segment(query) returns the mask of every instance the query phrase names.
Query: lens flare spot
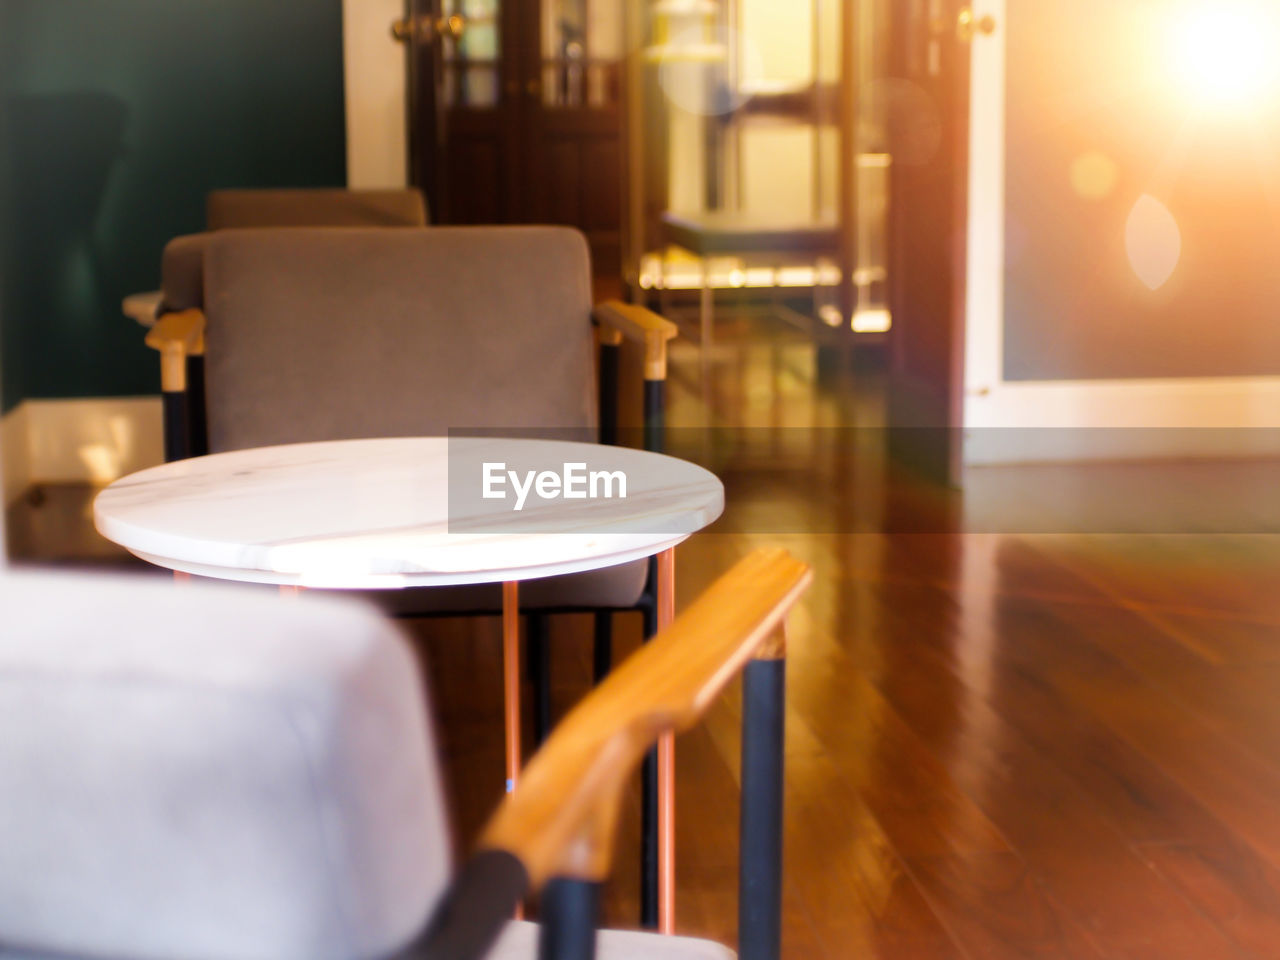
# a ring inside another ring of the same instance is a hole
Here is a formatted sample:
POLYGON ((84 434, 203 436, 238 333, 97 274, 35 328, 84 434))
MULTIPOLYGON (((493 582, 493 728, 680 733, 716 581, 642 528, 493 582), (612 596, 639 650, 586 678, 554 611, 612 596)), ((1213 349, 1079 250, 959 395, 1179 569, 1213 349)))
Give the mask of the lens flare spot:
POLYGON ((1110 195, 1115 188, 1119 178, 1119 169, 1117 164, 1109 157, 1099 152, 1093 151, 1081 155, 1074 160, 1070 169, 1070 181, 1073 189, 1080 198, 1091 200, 1101 200, 1110 195))
POLYGON ((1126 250, 1131 267, 1139 279, 1151 290, 1157 290, 1169 280, 1180 261, 1182 246, 1181 232, 1176 220, 1163 202, 1145 193, 1137 200, 1128 217, 1125 233, 1126 250))

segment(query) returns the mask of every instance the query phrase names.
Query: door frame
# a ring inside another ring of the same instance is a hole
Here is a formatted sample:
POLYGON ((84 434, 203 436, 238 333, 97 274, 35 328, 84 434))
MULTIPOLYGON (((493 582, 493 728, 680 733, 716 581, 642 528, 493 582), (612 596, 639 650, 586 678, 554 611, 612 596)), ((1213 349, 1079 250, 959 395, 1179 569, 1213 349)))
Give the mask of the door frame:
POLYGON ((392 24, 405 16, 405 0, 342 0, 347 185, 354 189, 402 188, 408 183, 407 56, 405 45, 395 41, 391 33, 392 24))
POLYGON ((998 27, 993 35, 974 37, 971 54, 969 204, 963 421, 965 429, 964 463, 972 464, 1042 460, 1073 460, 1280 453, 1280 431, 1230 429, 1280 427, 1280 376, 1036 381, 1003 380, 1003 296, 1005 185, 1005 98, 1007 23, 1007 0, 977 0, 975 16, 992 15, 998 27), (1134 428, 1122 440, 1099 428, 1134 428), (1060 428, 1038 431, 1031 445, 1027 428, 1060 428))

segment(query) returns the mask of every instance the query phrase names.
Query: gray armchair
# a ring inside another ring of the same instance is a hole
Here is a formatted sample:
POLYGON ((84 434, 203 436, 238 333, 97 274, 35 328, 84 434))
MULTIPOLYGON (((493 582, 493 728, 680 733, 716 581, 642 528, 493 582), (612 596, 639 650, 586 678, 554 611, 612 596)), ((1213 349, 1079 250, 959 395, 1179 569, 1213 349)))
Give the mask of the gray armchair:
MULTIPOLYGON (((166 391, 166 430, 179 436, 166 445, 174 452, 216 452, 281 443, 383 436, 445 435, 452 429, 568 431, 577 438, 615 438, 618 356, 623 337, 644 346, 645 439, 651 447, 660 443, 667 343, 676 333, 674 325, 642 308, 617 302, 591 306, 589 254, 582 234, 563 227, 445 227, 426 229, 267 229, 218 231, 208 235, 202 251, 203 307, 165 315, 148 338, 176 379, 194 352, 204 355, 204 384, 166 391), (591 352, 599 344, 598 372, 591 352)), ((520 586, 520 607, 529 615, 530 662, 534 665, 535 742, 544 737, 550 721, 544 613, 596 611, 596 675, 609 670, 612 611, 640 611, 647 636, 656 628, 652 563, 640 561, 580 574, 529 581, 520 586)), ((500 584, 381 592, 377 600, 396 615, 500 612, 500 584)), ((646 790, 645 920, 656 920, 656 793, 646 790)))
MULTIPOLYGON (((666 342, 675 335, 674 325, 640 308, 616 302, 591 308, 589 252, 580 232, 561 227, 459 227, 422 230, 340 229, 227 230, 209 234, 203 250, 204 309, 169 314, 152 332, 152 343, 180 364, 194 350, 204 355, 202 447, 217 452, 286 443, 382 436, 445 436, 452 429, 563 432, 577 439, 608 438, 615 426, 599 411, 618 387, 606 375, 598 378, 592 354, 599 326, 605 374, 618 363, 610 354, 625 335, 645 344, 651 435, 660 431, 666 342)), ((646 563, 642 561, 600 571, 530 582, 521 602, 526 609, 633 609, 642 600, 646 563)), ((400 591, 394 612, 493 612, 500 609, 500 584, 475 587, 400 591)), ((173 418, 179 431, 190 419, 179 411, 173 418)), ((180 400, 186 406, 193 391, 183 390, 180 400)))
MULTIPOLYGON (((398 631, 362 604, 312 595, 291 604, 243 587, 197 585, 177 590, 168 583, 103 576, 0 573, 0 718, 5 734, 0 739, 0 945, 19 956, 248 960, 513 959, 625 959, 722 960, 732 952, 705 941, 628 932, 593 933, 593 890, 607 872, 622 782, 657 734, 693 724, 736 670, 759 668, 780 677, 780 633, 786 613, 808 584, 808 569, 779 551, 761 551, 739 564, 654 642, 620 668, 569 717, 531 764, 522 787, 503 802, 464 869, 451 881, 447 817, 417 665, 398 631), (513 907, 526 893, 542 889, 543 927, 509 920, 513 907)), ((743 854, 744 949, 754 956, 776 956, 779 863, 743 854)), ((744 849, 778 850, 780 809, 765 790, 743 798, 744 849)), ((744 743, 744 778, 761 758, 780 776, 780 728, 744 743)))

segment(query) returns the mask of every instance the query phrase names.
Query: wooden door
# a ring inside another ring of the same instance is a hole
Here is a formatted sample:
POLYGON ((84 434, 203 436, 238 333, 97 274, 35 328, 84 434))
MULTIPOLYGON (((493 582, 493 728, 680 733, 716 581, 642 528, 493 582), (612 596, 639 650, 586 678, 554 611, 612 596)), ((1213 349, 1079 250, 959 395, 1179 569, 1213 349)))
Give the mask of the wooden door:
POLYGON ((410 61, 410 140, 412 181, 427 193, 432 223, 455 224, 518 222, 522 195, 516 182, 517 166, 511 161, 518 149, 521 106, 520 88, 519 33, 513 17, 514 0, 409 0, 412 43, 410 61))
POLYGON ((528 113, 528 144, 532 148, 527 169, 532 218, 538 222, 571 224, 587 234, 596 273, 620 274, 621 204, 621 78, 622 0, 540 0, 534 17, 530 15, 524 47, 535 56, 528 113))
POLYGON ((962 447, 970 58, 963 15, 969 8, 960 0, 905 0, 894 7, 890 79, 879 86, 893 161, 890 194, 889 294, 892 317, 889 406, 890 439, 895 454, 944 482, 959 483, 962 447))
POLYGON ((550 223, 576 226, 588 236, 596 272, 619 272, 622 199, 620 81, 622 0, 410 0, 414 40, 411 59, 411 140, 413 181, 427 190, 435 223, 550 223))

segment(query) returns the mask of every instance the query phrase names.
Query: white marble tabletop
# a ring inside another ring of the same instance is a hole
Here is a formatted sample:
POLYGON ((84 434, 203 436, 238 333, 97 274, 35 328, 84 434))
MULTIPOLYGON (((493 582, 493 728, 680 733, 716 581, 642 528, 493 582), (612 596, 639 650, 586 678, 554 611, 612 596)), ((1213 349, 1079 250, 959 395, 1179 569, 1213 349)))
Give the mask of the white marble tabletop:
POLYGON ((94 521, 100 533, 142 558, 170 569, 226 579, 331 588, 387 588, 522 580, 604 567, 659 553, 715 520, 723 509, 723 486, 711 472, 685 461, 639 450, 588 443, 525 439, 394 438, 311 443, 252 449, 179 461, 134 473, 111 484, 94 500, 94 521), (588 495, 565 500, 562 475, 530 484, 529 472, 562 474, 567 463, 570 492, 588 495), (483 497, 485 463, 507 465, 489 467, 489 498, 483 497), (592 497, 588 480, 593 472, 600 478, 592 497), (626 476, 626 497, 615 475, 617 470, 626 476))

